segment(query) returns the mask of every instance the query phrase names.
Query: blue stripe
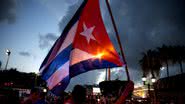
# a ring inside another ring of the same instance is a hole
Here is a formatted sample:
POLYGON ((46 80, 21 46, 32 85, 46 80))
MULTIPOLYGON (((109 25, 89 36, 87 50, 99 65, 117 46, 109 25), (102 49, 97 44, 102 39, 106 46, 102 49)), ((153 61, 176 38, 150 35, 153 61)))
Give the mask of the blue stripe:
POLYGON ((109 62, 105 60, 101 60, 101 61, 98 59, 92 59, 94 60, 90 59, 88 60, 86 60, 71 66, 70 67, 70 76, 71 78, 79 74, 92 70, 96 69, 100 69, 110 67, 110 68, 114 67, 118 67, 116 64, 109 62))
POLYGON ((41 69, 47 62, 51 53, 52 53, 52 51, 59 39, 60 38, 58 38, 52 47, 44 60, 39 69, 41 69))
POLYGON ((72 49, 72 44, 70 45, 57 55, 57 56, 53 61, 46 69, 42 74, 42 78, 45 80, 47 80, 58 68, 59 70, 59 66, 60 67, 68 61, 69 61, 70 55, 70 53, 72 49))
POLYGON ((77 11, 76 12, 75 14, 70 21, 66 26, 63 31, 61 35, 57 40, 50 50, 43 62, 40 67, 40 69, 46 64, 49 58, 49 57, 51 54, 53 50, 53 49, 57 43, 57 42, 61 42, 59 43, 60 45, 63 44, 64 41, 68 33, 72 27, 72 25, 73 27, 75 23, 79 20, 81 12, 85 6, 85 5, 87 2, 87 0, 84 0, 84 1, 77 11))
POLYGON ((67 87, 70 81, 70 77, 68 76, 66 77, 60 82, 58 82, 62 84, 59 85, 57 85, 50 91, 57 96, 58 96, 62 95, 64 91, 67 87))
MULTIPOLYGON (((57 43, 61 45, 63 44, 64 40, 65 40, 68 33, 74 24, 79 20, 81 12, 85 6, 87 2, 87 0, 84 0, 84 1, 70 21, 64 29, 61 35, 57 40, 53 46, 50 50, 48 54, 44 60, 40 67, 40 69, 45 65, 46 65, 51 54, 53 50, 57 43)), ((70 45, 70 46, 61 52, 46 69, 45 68, 42 74, 42 78, 46 80, 62 65, 69 60, 69 57, 71 49, 72 49, 72 45, 70 45)), ((70 81, 70 77, 68 76, 62 80, 61 83, 63 84, 55 86, 51 91, 56 95, 58 95, 58 96, 62 94, 62 93, 66 88, 70 81)), ((57 50, 58 52, 59 48, 59 46, 57 50)))

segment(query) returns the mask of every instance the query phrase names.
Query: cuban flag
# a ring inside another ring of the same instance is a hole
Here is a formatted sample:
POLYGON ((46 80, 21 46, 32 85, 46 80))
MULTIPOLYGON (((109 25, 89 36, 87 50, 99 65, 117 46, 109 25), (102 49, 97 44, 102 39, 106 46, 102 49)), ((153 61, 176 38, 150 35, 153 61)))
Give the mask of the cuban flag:
POLYGON ((109 38, 104 25, 101 15, 100 11, 99 0, 84 0, 84 1, 66 27, 61 35, 57 40, 49 52, 47 56, 43 62, 40 68, 41 77, 47 82, 47 85, 48 89, 56 95, 60 95, 65 89, 69 83, 71 78, 76 76, 82 73, 95 69, 99 69, 124 66, 123 65, 123 63, 120 58, 109 38))

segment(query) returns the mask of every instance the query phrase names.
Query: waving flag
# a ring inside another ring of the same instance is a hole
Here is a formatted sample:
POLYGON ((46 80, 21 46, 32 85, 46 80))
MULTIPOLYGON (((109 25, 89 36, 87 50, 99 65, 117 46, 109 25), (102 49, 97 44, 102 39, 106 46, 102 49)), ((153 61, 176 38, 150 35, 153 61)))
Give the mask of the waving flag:
POLYGON ((40 68, 40 72, 42 76, 43 79, 46 80, 48 88, 56 95, 60 95, 62 91, 64 91, 70 81, 70 77, 71 78, 79 74, 95 69, 100 69, 110 67, 118 67, 123 65, 123 63, 120 59, 119 55, 118 54, 115 50, 109 38, 102 20, 100 10, 99 4, 99 0, 85 0, 66 27, 63 32, 59 38, 55 43, 42 64, 40 68))

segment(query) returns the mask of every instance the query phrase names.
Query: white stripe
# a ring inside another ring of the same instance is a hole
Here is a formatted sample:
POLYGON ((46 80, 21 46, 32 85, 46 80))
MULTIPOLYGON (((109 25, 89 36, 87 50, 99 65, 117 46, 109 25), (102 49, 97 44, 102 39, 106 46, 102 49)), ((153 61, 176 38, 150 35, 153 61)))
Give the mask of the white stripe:
POLYGON ((94 56, 93 55, 79 49, 75 48, 75 49, 71 51, 70 60, 70 66, 71 66, 82 61, 94 58, 94 56))
MULTIPOLYGON (((75 36, 78 24, 78 20, 72 27, 69 31, 66 38, 60 48, 55 57, 62 51, 71 44, 72 44, 73 41, 75 36)), ((46 66, 45 64, 40 70, 39 72, 41 75, 44 70, 46 66)), ((54 57, 54 59, 55 59, 55 58, 54 57)), ((52 61, 51 60, 51 62, 52 62, 52 61)))
POLYGON ((40 76, 41 75, 45 68, 45 64, 39 71, 40 76))
POLYGON ((49 89, 51 89, 56 86, 59 82, 69 75, 69 61, 68 61, 64 64, 62 65, 64 66, 62 66, 53 73, 51 77, 47 80, 47 85, 49 89))
POLYGON ((56 56, 63 50, 71 44, 72 44, 73 41, 75 36, 78 24, 78 20, 70 30, 68 33, 66 38, 61 46, 59 51, 58 52, 56 56))

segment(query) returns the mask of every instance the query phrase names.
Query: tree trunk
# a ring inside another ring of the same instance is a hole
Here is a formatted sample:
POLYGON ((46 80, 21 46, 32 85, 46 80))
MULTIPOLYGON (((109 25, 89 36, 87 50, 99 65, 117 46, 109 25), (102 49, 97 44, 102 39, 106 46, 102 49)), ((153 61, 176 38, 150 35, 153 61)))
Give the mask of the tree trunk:
POLYGON ((167 70, 167 77, 169 77, 169 70, 168 65, 168 61, 166 61, 166 65, 167 69, 166 72, 167 70))
POLYGON ((153 69, 151 69, 151 70, 152 77, 156 77, 155 76, 153 69))
POLYGON ((182 75, 183 73, 182 62, 183 61, 179 61, 180 68, 181 72, 182 75))

